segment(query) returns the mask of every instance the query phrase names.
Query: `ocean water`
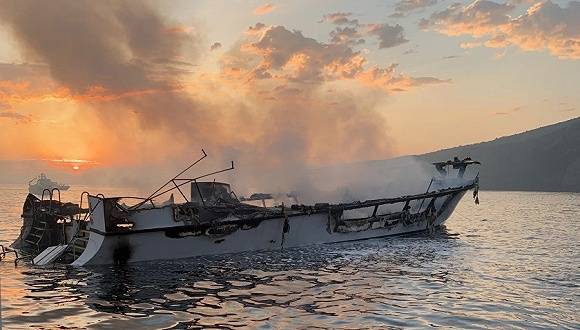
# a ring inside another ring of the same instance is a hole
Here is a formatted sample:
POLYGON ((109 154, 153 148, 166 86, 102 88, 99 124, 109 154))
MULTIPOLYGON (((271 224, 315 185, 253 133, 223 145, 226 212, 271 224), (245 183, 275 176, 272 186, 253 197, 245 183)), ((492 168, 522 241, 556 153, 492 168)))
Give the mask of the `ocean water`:
MULTIPOLYGON (((130 265, 122 268, 108 267, 92 268, 14 266, 9 260, 0 262, 2 326, 6 329, 61 329, 94 328, 137 329, 258 328, 262 329, 363 328, 522 328, 529 329, 580 328, 580 194, 480 191, 481 205, 475 205, 467 195, 444 228, 430 235, 416 235, 286 250, 281 252, 258 252, 174 261, 163 261, 130 265)), ((19 233, 21 206, 27 192, 17 186, 0 186, 0 244, 9 244, 19 233)), ((109 193, 134 194, 130 190, 90 189, 109 193)), ((83 186, 65 194, 76 201, 83 186)))

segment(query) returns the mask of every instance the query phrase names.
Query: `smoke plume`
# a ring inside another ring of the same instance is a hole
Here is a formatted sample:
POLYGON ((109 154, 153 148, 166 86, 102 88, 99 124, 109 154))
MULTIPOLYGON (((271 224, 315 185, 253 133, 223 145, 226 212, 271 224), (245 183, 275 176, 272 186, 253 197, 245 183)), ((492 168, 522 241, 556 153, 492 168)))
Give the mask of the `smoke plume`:
POLYGON ((377 91, 352 88, 360 82, 386 90, 398 90, 441 81, 430 77, 415 78, 394 72, 393 67, 368 69, 363 54, 347 45, 323 43, 282 27, 257 24, 244 33, 238 43, 223 55, 219 74, 204 72, 196 66, 202 51, 207 51, 202 34, 196 27, 173 23, 150 2, 132 1, 51 1, 7 0, 0 6, 0 19, 10 30, 19 44, 21 52, 32 62, 46 64, 51 78, 66 90, 79 107, 78 121, 90 122, 93 117, 91 138, 83 141, 106 156, 99 163, 191 160, 202 146, 214 156, 215 164, 231 159, 237 161, 238 169, 232 178, 243 190, 258 189, 289 191, 308 184, 307 170, 310 166, 368 159, 384 159, 390 156, 390 139, 387 133, 385 115, 376 109, 377 91))

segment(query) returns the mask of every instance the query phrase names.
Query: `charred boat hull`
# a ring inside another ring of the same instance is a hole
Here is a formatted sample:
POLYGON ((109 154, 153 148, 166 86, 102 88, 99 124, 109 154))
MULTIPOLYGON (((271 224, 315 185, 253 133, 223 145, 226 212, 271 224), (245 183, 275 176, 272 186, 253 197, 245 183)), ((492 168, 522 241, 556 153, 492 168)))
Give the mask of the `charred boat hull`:
POLYGON ((449 217, 467 189, 436 198, 433 204, 437 211, 425 211, 413 214, 401 212, 355 219, 346 219, 329 209, 323 212, 288 214, 270 218, 231 221, 209 226, 191 225, 175 223, 170 206, 150 212, 142 211, 140 216, 134 218, 135 227, 127 231, 109 232, 100 230, 106 228, 102 202, 97 198, 91 197, 91 205, 101 204, 93 213, 89 239, 86 249, 72 264, 77 266, 102 264, 134 262, 165 259, 176 259, 207 255, 211 255, 263 250, 277 250, 319 244, 325 244, 392 236, 424 231, 442 225, 449 217))

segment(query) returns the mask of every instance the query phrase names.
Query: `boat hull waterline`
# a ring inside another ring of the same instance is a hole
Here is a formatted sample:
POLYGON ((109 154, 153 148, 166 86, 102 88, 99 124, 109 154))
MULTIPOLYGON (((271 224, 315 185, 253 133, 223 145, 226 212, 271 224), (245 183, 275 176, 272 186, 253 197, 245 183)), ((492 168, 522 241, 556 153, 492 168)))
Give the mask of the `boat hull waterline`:
POLYGON ((329 220, 327 214, 302 215, 288 218, 287 232, 284 232, 286 219, 282 217, 263 221, 257 227, 249 229, 240 229, 228 235, 220 236, 210 236, 204 235, 194 236, 192 230, 185 226, 174 226, 162 228, 150 228, 119 234, 108 234, 100 231, 92 230, 87 247, 82 255, 71 264, 76 266, 99 264, 109 264, 113 261, 120 262, 129 261, 133 262, 155 260, 181 259, 190 257, 267 250, 277 250, 319 244, 325 244, 360 240, 399 235, 424 231, 442 225, 449 217, 465 192, 461 192, 451 197, 451 201, 444 211, 438 215, 435 221, 431 222, 427 219, 409 224, 401 222, 387 227, 347 233, 332 233, 327 230, 329 220), (182 237, 177 238, 168 236, 170 229, 182 230, 182 237))

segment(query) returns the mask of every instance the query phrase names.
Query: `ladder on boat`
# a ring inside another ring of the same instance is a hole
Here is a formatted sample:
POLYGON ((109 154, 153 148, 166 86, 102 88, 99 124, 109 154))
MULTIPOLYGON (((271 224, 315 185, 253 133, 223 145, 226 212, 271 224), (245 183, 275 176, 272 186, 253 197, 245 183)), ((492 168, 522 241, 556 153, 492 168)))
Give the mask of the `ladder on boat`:
POLYGON ((50 246, 38 254, 33 260, 33 265, 45 265, 59 261, 66 261, 71 262, 77 259, 84 251, 88 243, 89 233, 87 230, 79 230, 76 236, 73 237, 69 243, 50 246))
MULTIPOLYGON (((43 219, 37 219, 37 216, 34 214, 36 209, 35 207, 32 208, 33 213, 32 216, 33 220, 30 231, 26 238, 24 242, 28 243, 36 253, 41 253, 40 247, 41 243, 47 232, 48 226, 48 222, 46 218, 46 214, 43 213, 43 219)), ((52 213, 52 204, 54 192, 58 192, 58 200, 60 203, 61 197, 60 190, 57 188, 53 188, 52 190, 46 189, 43 190, 41 198, 41 202, 44 201, 45 191, 50 199, 49 200, 48 213, 52 213)))
POLYGON ((28 234, 26 239, 23 240, 31 246, 37 253, 40 252, 40 244, 44 237, 47 230, 47 221, 41 220, 37 223, 33 222, 30 233, 28 234))
POLYGON ((59 261, 64 261, 71 262, 75 260, 83 253, 88 243, 89 235, 89 231, 84 229, 79 229, 76 234, 68 243, 51 246, 48 247, 38 254, 33 260, 33 265, 45 265, 59 261))
MULTIPOLYGON (((58 192, 58 201, 60 204, 60 191, 56 188, 50 190, 44 189, 41 199, 41 203, 44 201, 45 193, 48 192, 49 201, 47 209, 43 209, 37 217, 36 213, 32 215, 33 221, 31 225, 30 231, 24 240, 31 249, 35 250, 36 256, 32 259, 32 263, 36 265, 44 265, 58 261, 66 253, 72 249, 78 249, 82 244, 80 237, 77 239, 78 232, 80 229, 76 231, 72 239, 68 243, 66 239, 65 229, 63 226, 63 242, 56 245, 47 246, 46 242, 55 244, 50 236, 45 240, 46 235, 51 235, 53 230, 49 225, 49 221, 53 220, 56 221, 53 217, 58 217, 57 210, 52 210, 53 198, 54 192, 58 192)), ((63 220, 62 225, 65 226, 65 221, 63 220)), ((34 213, 37 208, 33 208, 34 213)), ((82 204, 82 195, 81 202, 82 204)))
POLYGON ((80 229, 78 232, 68 244, 68 248, 66 254, 67 259, 75 260, 83 253, 87 246, 89 238, 89 231, 85 229, 80 229))
POLYGON ((23 240, 26 244, 26 250, 35 252, 31 257, 33 265, 44 265, 57 262, 72 262, 78 258, 84 251, 88 244, 90 233, 87 229, 88 219, 94 208, 89 208, 86 212, 82 212, 83 197, 86 195, 88 201, 88 192, 82 192, 79 207, 80 211, 71 216, 71 222, 75 227, 72 237, 68 238, 66 227, 67 222, 64 218, 68 216, 66 212, 62 214, 59 213, 60 201, 60 193, 57 188, 52 191, 45 190, 41 200, 31 208, 32 214, 28 213, 22 215, 32 218, 28 232, 23 240), (53 209, 53 193, 55 190, 59 193, 58 203, 59 207, 53 209), (48 192, 49 200, 44 200, 45 192, 48 192), (62 224, 62 235, 59 228, 56 224, 62 224))
MULTIPOLYGON (((90 233, 87 229, 86 224, 94 208, 92 210, 89 205, 88 213, 84 213, 84 216, 79 213, 77 216, 76 220, 78 224, 78 227, 74 235, 67 245, 67 248, 64 252, 64 258, 72 262, 78 258, 82 254, 86 248, 88 244, 90 233)), ((83 204, 83 196, 87 195, 87 202, 88 200, 89 193, 85 191, 81 193, 79 207, 82 208, 83 204)))

